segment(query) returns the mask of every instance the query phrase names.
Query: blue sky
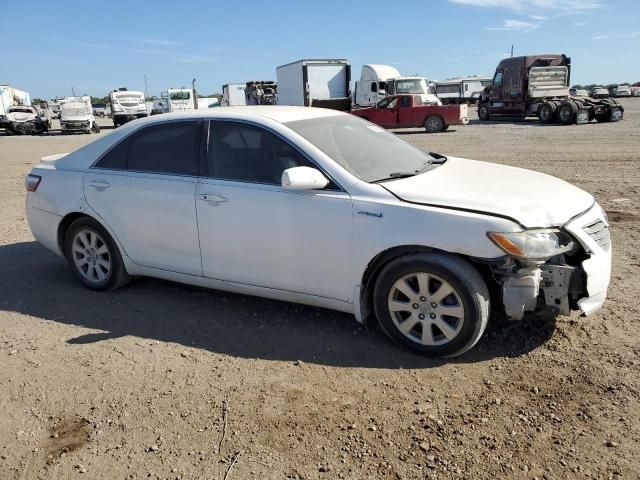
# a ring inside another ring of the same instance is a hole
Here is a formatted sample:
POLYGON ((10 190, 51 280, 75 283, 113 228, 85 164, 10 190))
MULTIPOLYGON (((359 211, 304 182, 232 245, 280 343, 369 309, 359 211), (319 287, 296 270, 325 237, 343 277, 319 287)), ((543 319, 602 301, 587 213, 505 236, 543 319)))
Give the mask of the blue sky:
POLYGON ((572 83, 640 82, 640 2, 636 0, 332 0, 206 1, 196 2, 113 0, 106 2, 32 0, 26 3, 4 0, 0 20, 2 34, 0 82, 30 91, 32 97, 48 98, 71 94, 71 84, 77 93, 101 96, 119 86, 143 90, 146 73, 150 96, 170 87, 188 86, 195 76, 200 93, 220 92, 222 84, 257 79, 275 79, 275 67, 301 58, 346 58, 351 61, 355 80, 363 63, 393 64, 405 75, 420 74, 435 79, 468 74, 492 74, 499 59, 507 56, 513 43, 516 55, 539 53, 568 53, 573 59, 572 83))

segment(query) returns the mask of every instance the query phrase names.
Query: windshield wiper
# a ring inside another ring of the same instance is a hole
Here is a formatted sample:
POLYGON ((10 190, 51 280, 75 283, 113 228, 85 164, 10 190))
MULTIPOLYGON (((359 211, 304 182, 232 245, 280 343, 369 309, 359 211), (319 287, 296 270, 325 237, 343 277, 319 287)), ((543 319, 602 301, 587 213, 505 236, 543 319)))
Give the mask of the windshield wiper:
POLYGON ((376 183, 396 179, 406 178, 411 177, 424 172, 432 165, 439 165, 445 162, 447 157, 437 154, 430 154, 435 158, 426 162, 420 168, 413 171, 404 171, 392 172, 386 177, 368 182, 371 183, 376 183))

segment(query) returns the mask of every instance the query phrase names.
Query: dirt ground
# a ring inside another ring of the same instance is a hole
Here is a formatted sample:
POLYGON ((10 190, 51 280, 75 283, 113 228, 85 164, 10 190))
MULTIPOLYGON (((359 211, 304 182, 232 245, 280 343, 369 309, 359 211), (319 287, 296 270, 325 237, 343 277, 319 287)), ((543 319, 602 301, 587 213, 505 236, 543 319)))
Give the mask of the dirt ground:
MULTIPOLYGON (((436 152, 519 166, 555 175, 592 192, 609 213, 614 245, 614 270, 608 301, 600 312, 588 318, 531 315, 519 322, 493 322, 476 349, 453 361, 432 361, 404 352, 385 339, 375 324, 361 327, 348 315, 314 308, 143 279, 112 293, 94 293, 80 286, 62 260, 35 243, 25 220, 23 177, 43 155, 67 151, 94 139, 96 135, 23 137, 0 136, 0 479, 90 479, 279 479, 286 478, 325 479, 520 478, 640 478, 640 247, 640 97, 624 101, 626 118, 622 123, 573 126, 543 126, 537 123, 477 122, 436 135, 410 131, 399 132, 408 140, 436 152)), ((486 188, 500 188, 500 178, 486 188)))

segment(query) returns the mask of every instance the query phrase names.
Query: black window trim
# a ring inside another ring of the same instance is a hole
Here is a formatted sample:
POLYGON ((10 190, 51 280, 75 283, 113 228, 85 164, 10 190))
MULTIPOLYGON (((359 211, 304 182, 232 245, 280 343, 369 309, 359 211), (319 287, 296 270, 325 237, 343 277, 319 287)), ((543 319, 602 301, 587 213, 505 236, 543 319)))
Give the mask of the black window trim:
POLYGON ((274 186, 278 186, 282 189, 281 185, 271 183, 221 178, 209 176, 207 167, 209 140, 211 129, 211 124, 215 122, 224 122, 244 124, 258 128, 261 128, 274 135, 295 150, 324 175, 338 188, 332 188, 326 187, 317 191, 321 192, 323 191, 348 193, 332 175, 331 175, 302 149, 280 133, 266 125, 255 121, 243 119, 229 118, 206 118, 204 124, 209 126, 206 136, 207 141, 204 149, 204 153, 201 157, 201 164, 199 170, 199 177, 206 180, 221 181, 248 184, 274 186))
POLYGON ((188 118, 174 119, 158 122, 154 122, 148 125, 144 125, 125 136, 113 144, 98 157, 89 168, 90 170, 113 171, 111 172, 146 174, 153 175, 173 176, 198 179, 203 158, 206 158, 206 153, 208 133, 206 137, 204 127, 208 123, 206 118, 202 117, 196 117, 194 118, 188 118), (117 146, 126 141, 131 141, 136 136, 142 133, 146 128, 175 123, 181 123, 184 122, 192 122, 201 124, 199 155, 197 168, 198 172, 194 175, 166 172, 159 172, 147 170, 140 170, 109 168, 105 168, 97 166, 101 159, 117 146))

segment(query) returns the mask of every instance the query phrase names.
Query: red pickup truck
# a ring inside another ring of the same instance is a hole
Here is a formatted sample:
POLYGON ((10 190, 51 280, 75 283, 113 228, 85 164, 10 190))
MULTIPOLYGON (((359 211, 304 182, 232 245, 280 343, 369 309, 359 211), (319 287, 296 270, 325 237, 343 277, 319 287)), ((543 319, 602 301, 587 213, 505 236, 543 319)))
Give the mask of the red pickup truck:
POLYGON ((468 114, 467 105, 449 105, 445 106, 428 104, 423 104, 423 97, 419 95, 404 94, 390 96, 385 98, 372 107, 353 109, 350 113, 386 128, 401 128, 424 127, 428 133, 437 133, 445 130, 451 125, 466 125, 468 121, 468 114))

